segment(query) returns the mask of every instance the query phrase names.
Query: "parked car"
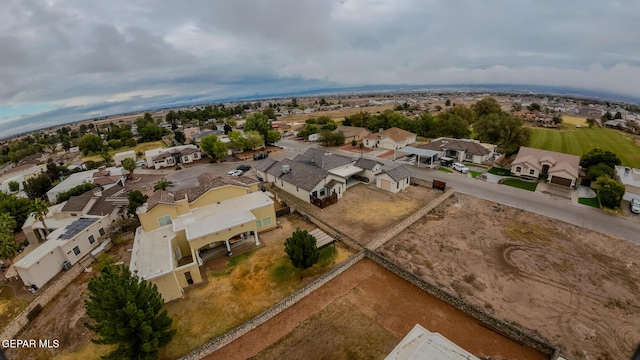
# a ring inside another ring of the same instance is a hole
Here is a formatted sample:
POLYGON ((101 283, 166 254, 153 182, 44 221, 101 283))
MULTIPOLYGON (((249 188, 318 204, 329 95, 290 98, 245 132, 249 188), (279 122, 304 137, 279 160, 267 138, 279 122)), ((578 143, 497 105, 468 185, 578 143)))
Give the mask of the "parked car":
POLYGON ((254 160, 259 160, 264 159, 268 157, 268 153, 264 152, 266 153, 262 153, 254 154, 253 157, 254 160))
POLYGON ((630 205, 631 212, 635 213, 636 214, 640 214, 640 200, 636 198, 632 198, 630 205))
POLYGON ((453 163, 454 162, 452 158, 446 157, 442 157, 439 159, 441 167, 442 166, 447 166, 447 167, 452 165, 453 163))
POLYGON ((142 160, 137 160, 136 163, 135 163, 137 167, 143 167, 147 165, 146 161, 142 160))
POLYGON ((227 175, 234 176, 241 176, 243 175, 243 171, 241 170, 237 170, 231 170, 227 172, 227 175))
POLYGON ((252 168, 251 167, 250 165, 242 164, 238 166, 237 166, 236 170, 240 170, 244 172, 248 171, 252 168))
POLYGON ((453 163, 453 169, 462 173, 465 174, 469 172, 469 170, 464 164, 457 162, 455 163, 453 163))

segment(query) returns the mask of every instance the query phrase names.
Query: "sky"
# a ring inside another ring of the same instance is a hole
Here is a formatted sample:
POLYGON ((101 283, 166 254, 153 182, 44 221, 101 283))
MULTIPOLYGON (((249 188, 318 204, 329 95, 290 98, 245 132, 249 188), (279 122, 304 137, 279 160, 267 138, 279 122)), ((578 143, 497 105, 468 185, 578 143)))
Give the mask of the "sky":
POLYGON ((4 0, 0 18, 0 136, 103 115, 135 111, 188 101, 202 103, 234 97, 294 92, 329 87, 372 85, 510 84, 573 87, 640 97, 640 7, 636 1, 544 0, 252 0, 108 0, 4 0))

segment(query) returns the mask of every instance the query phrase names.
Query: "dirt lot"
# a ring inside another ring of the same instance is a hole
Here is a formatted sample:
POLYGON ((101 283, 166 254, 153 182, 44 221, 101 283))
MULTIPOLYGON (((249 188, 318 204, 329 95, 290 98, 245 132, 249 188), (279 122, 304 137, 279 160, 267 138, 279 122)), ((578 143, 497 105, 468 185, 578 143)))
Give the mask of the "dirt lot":
POLYGON ((456 194, 441 206, 393 239, 382 248, 382 253, 429 281, 438 283, 449 292, 457 294, 501 318, 516 322, 538 332, 559 346, 570 359, 628 359, 640 340, 640 301, 637 296, 640 283, 638 260, 640 256, 640 246, 541 216, 471 197, 456 194))
POLYGON ((383 234, 387 230, 400 222, 413 213, 441 195, 441 192, 421 187, 410 186, 403 192, 394 194, 365 185, 359 184, 348 189, 340 200, 335 204, 318 213, 321 219, 343 233, 364 245, 383 234))
POLYGON ((245 359, 253 356, 257 359, 359 359, 384 358, 417 322, 431 331, 440 333, 474 354, 499 359, 546 359, 545 355, 516 343, 480 325, 477 321, 451 306, 431 296, 370 260, 364 259, 322 287, 274 318, 234 342, 212 354, 206 359, 245 359))

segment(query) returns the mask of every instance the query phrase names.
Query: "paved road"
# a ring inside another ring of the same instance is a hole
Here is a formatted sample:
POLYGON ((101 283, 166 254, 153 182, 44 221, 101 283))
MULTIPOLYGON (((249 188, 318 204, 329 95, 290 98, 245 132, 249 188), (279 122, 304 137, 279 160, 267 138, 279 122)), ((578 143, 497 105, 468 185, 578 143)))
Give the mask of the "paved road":
MULTIPOLYGON (((455 173, 450 174, 435 170, 407 165, 417 178, 429 181, 436 179, 443 181, 460 193, 466 194, 538 214, 603 233, 608 234, 640 244, 640 217, 636 216, 624 217, 608 214, 594 208, 547 195, 478 180, 455 173)), ((210 164, 183 169, 166 177, 176 185, 172 189, 180 189, 199 185, 196 177, 205 172, 210 172, 222 175, 242 163, 252 165, 252 170, 246 175, 255 176, 255 166, 259 161, 246 161, 229 163, 210 164)), ((309 147, 318 147, 317 144, 284 139, 277 144, 286 150, 272 157, 276 159, 292 158, 301 153, 309 147)), ((384 164, 386 170, 399 164, 390 160, 376 158, 371 158, 384 164)), ((351 156, 354 154, 334 149, 328 149, 332 152, 351 156)))

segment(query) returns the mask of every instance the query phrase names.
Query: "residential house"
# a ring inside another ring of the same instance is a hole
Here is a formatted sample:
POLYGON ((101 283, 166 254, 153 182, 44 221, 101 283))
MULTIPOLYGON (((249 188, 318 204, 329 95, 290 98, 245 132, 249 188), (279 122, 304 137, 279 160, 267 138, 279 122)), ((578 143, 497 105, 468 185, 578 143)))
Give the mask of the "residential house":
POLYGON ((27 197, 23 192, 25 182, 32 178, 40 176, 42 174, 46 173, 47 169, 46 164, 38 164, 29 163, 16 166, 8 170, 0 176, 0 191, 7 193, 11 193, 9 186, 10 182, 14 181, 18 183, 19 187, 17 194, 18 196, 27 197))
POLYGON ((617 180, 625 186, 625 192, 622 199, 629 201, 634 198, 640 200, 640 169, 637 169, 624 166, 616 165, 615 168, 615 176, 617 180))
POLYGON ((137 156, 135 150, 128 150, 130 151, 120 152, 116 153, 113 157, 114 163, 115 161, 115 166, 122 166, 122 160, 127 159, 125 158, 130 158, 135 161, 137 156))
POLYGON ((393 150, 398 150, 416 142, 416 135, 408 131, 395 127, 391 128, 367 135, 363 139, 364 146, 371 148, 379 148, 393 150))
POLYGON ((186 141, 188 142, 195 138, 193 136, 200 133, 200 128, 198 127, 191 127, 189 128, 185 128, 183 132, 185 136, 186 141))
POLYGON ((161 169, 162 168, 174 166, 181 163, 191 163, 202 158, 202 153, 195 145, 184 145, 182 146, 178 146, 167 148, 158 148, 145 151, 145 157, 149 168, 161 169))
POLYGON ((373 133, 369 130, 363 127, 343 126, 339 126, 332 132, 342 132, 345 137, 345 143, 349 143, 353 140, 359 141, 367 136, 373 133))
POLYGON ((360 157, 355 161, 354 166, 363 170, 360 174, 356 174, 362 178, 366 178, 368 183, 375 181, 375 177, 382 172, 382 163, 372 160, 366 158, 360 157))
POLYGON ((92 216, 87 215, 77 218, 66 218, 60 222, 65 224, 48 234, 47 240, 14 264, 15 269, 25 285, 29 286, 36 290, 44 285, 65 268, 69 268, 75 264, 101 244, 107 227, 110 223, 108 216, 92 216))
POLYGON ((78 196, 72 196, 65 202, 55 205, 50 206, 44 220, 46 225, 46 230, 41 220, 35 218, 31 213, 23 225, 22 229, 30 245, 35 245, 47 239, 47 230, 50 232, 63 227, 71 220, 84 216, 107 216, 110 222, 126 215, 128 203, 128 198, 124 186, 117 184, 103 191, 97 188, 78 196))
POLYGON ((579 156, 526 147, 521 147, 510 168, 513 175, 525 178, 536 179, 540 177, 545 177, 547 182, 575 188, 579 175, 579 164, 580 160, 579 156))
POLYGON ((397 167, 383 172, 376 177, 376 187, 394 193, 401 191, 410 186, 411 173, 406 167, 402 166, 397 167))
POLYGON ((126 179, 124 168, 111 167, 109 168, 105 168, 89 170, 72 174, 47 192, 47 197, 50 203, 54 204, 57 203, 57 195, 84 183, 92 183, 98 185, 104 190, 106 190, 118 184, 124 186, 126 179))
POLYGON ((257 181, 246 177, 221 177, 203 173, 198 179, 200 186, 172 192, 168 191, 158 191, 149 197, 146 203, 137 210, 141 225, 136 231, 130 267, 131 271, 142 279, 149 281, 157 286, 165 302, 181 297, 185 287, 202 281, 200 270, 205 254, 219 252, 231 254, 233 244, 245 240, 259 244, 258 233, 274 228, 277 224, 273 200, 259 190, 257 181))
POLYGON ((443 157, 449 157, 460 162, 466 161, 478 164, 491 160, 495 156, 496 145, 488 144, 483 144, 476 140, 466 139, 438 138, 427 144, 423 144, 416 146, 416 148, 436 151, 440 152, 438 158, 443 157))

